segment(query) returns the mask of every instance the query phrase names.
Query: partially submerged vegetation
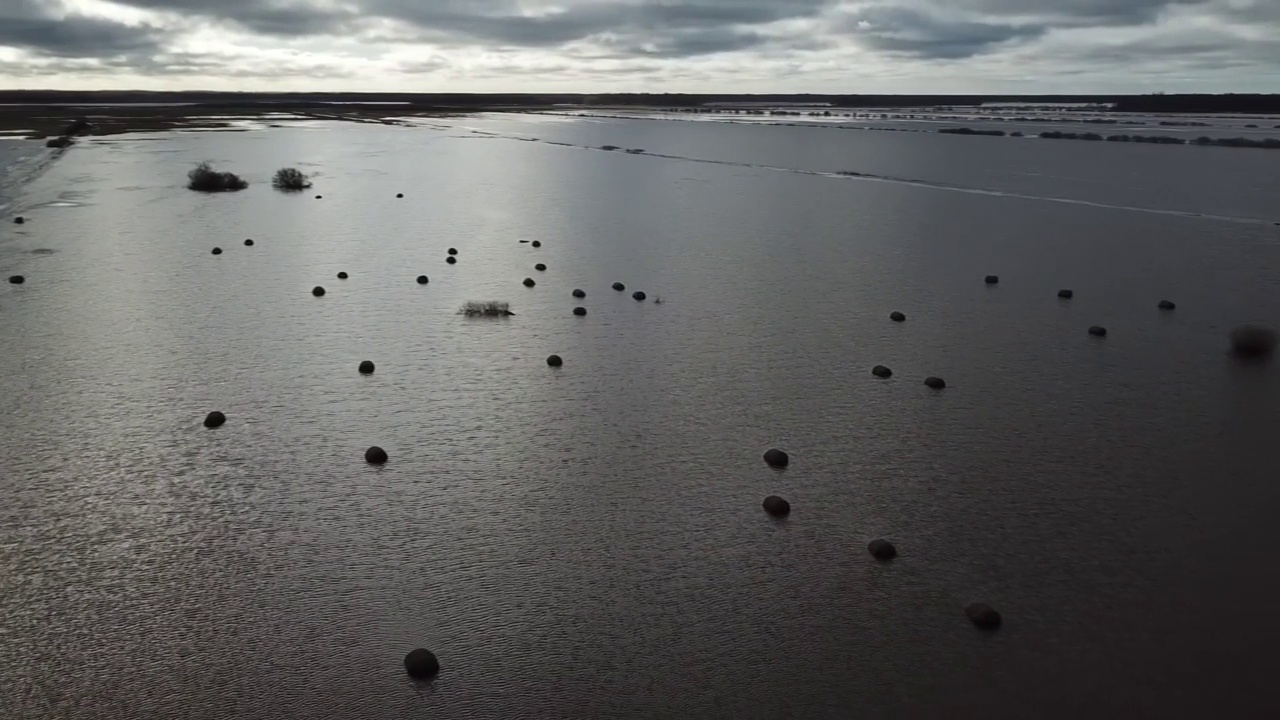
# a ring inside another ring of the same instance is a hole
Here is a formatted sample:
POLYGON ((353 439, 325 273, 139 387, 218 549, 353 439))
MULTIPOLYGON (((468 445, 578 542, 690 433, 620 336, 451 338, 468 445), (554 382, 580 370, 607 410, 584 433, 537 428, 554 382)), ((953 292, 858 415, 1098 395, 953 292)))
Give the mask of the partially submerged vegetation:
POLYGON ((1006 135, 1005 131, 999 130, 982 130, 965 127, 957 128, 941 128, 937 132, 944 134, 1002 137, 1006 135))
POLYGON ((278 190, 287 191, 300 191, 313 187, 307 175, 295 168, 283 168, 277 171, 273 179, 273 187, 278 190))
POLYGON ((474 300, 463 305, 459 312, 466 317, 501 317, 512 316, 515 314, 509 308, 509 303, 498 301, 474 302, 474 300))
POLYGON ((242 190, 248 187, 248 183, 233 173, 216 171, 208 162, 202 162, 188 173, 188 189, 203 192, 225 192, 242 190))

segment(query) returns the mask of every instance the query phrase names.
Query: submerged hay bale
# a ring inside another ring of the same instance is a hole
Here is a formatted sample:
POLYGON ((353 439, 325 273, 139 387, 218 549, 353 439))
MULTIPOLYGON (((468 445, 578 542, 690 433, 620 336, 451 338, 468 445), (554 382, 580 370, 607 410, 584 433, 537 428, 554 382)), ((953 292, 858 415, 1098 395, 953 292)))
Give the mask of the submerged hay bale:
POLYGON ((549 366, 554 367, 558 367, 562 366, 563 362, 561 357, 557 355, 553 354, 548 357, 546 361, 549 366))
POLYGON ((544 271, 547 269, 545 264, 539 263, 534 266, 535 271, 544 271))
POLYGON ((307 175, 295 168, 282 168, 276 172, 273 178, 273 187, 278 190, 287 191, 300 191, 310 188, 312 185, 307 175))
POLYGON ((312 291, 313 296, 320 297, 325 296, 326 292, 324 288, 320 286, 315 286, 312 291))
POLYGON ((188 173, 188 188, 195 191, 206 192, 223 192, 238 191, 247 188, 248 183, 232 173, 228 172, 219 172, 213 169, 209 163, 203 161, 188 173))
POLYGON ((366 360, 360 363, 358 367, 359 373, 367 375, 375 373, 375 365, 372 361, 366 360))
POLYGON ((439 673, 440 667, 437 657, 430 651, 422 648, 418 648, 408 653, 404 659, 404 666, 409 676, 418 680, 424 680, 433 677, 439 673))
POLYGON ((223 252, 221 248, 219 247, 214 247, 211 252, 211 254, 215 255, 219 255, 223 252))
POLYGON ((377 465, 384 464, 389 460, 388 455, 385 450, 377 446, 373 446, 368 448, 365 454, 366 462, 377 465))
POLYGON ((1091 326, 1088 330, 1088 334, 1092 336, 1099 337, 1104 337, 1107 335, 1107 331, 1105 327, 1099 326, 1091 326))
POLYGON ((1230 342, 1233 353, 1239 357, 1249 359, 1262 359, 1269 358, 1273 353, 1277 345, 1278 336, 1275 330, 1267 327, 1252 325, 1245 325, 1234 328, 1230 334, 1230 342))
POLYGON ((536 240, 535 240, 530 244, 535 248, 540 248, 541 246, 541 242, 536 240))
POLYGON ((396 196, 396 198, 400 199, 404 197, 403 193, 397 193, 396 196))
POLYGON ((20 225, 25 223, 25 218, 22 216, 16 216, 13 220, 14 224, 18 224, 20 225))
POLYGON ((573 314, 580 317, 582 316, 586 316, 587 312, 586 308, 582 307, 575 307, 573 310, 573 314))
POLYGON ((243 242, 245 246, 254 246, 255 242, 251 239, 247 239, 243 242))
POLYGON ((871 373, 877 377, 884 378, 888 378, 892 376, 892 371, 887 367, 882 365, 873 366, 871 373))
POLYGON ((458 254, 458 252, 456 248, 450 248, 447 250, 447 254, 452 256, 458 254))
POLYGON ((965 614, 973 624, 980 628, 987 629, 994 629, 999 627, 1002 622, 1001 614, 985 603, 972 603, 965 608, 965 614))
POLYGON ((996 275, 987 275, 985 278, 985 284, 991 285, 998 284, 1000 278, 996 275))
POLYGON ((788 501, 776 495, 770 495, 763 500, 762 506, 766 512, 775 517, 782 517, 788 515, 790 511, 790 506, 788 501))
POLYGON ((765 452, 763 456, 764 461, 769 465, 776 468, 786 467, 789 463, 789 457, 787 453, 776 448, 772 448, 765 452))
POLYGON ((612 284, 612 289, 620 292, 625 291, 625 285, 620 282, 616 282, 612 284))
POLYGON ((946 387, 946 383, 942 378, 931 376, 925 379, 924 384, 933 389, 943 389, 946 387))
POLYGON ((523 281, 523 286, 531 288, 536 285, 535 281, 531 278, 525 278, 523 281))
POLYGON ((421 275, 416 278, 417 284, 424 285, 429 283, 429 279, 426 275, 421 275))
POLYGON ((905 321, 906 317, 902 312, 898 311, 890 312, 889 318, 894 322, 901 322, 905 321))
POLYGON ((642 291, 637 291, 632 294, 633 299, 639 301, 643 301, 647 298, 646 294, 642 291))
POLYGON ((222 412, 214 411, 207 415, 204 421, 204 426, 208 428, 214 428, 222 426, 226 421, 226 417, 222 412))
POLYGON ((508 302, 494 301, 476 302, 472 301, 463 305, 459 312, 465 316, 470 317, 498 317, 513 316, 514 314, 509 308, 508 302))
POLYGON ((1058 292, 1058 297, 1062 299, 1073 299, 1073 291, 1069 289, 1063 289, 1058 292))
POLYGON ((457 261, 456 257, 449 255, 451 256, 447 256, 446 260, 447 264, 455 264, 457 261))
POLYGON ((883 539, 877 539, 868 544, 868 549, 871 555, 879 560, 889 560, 895 558, 897 554, 895 546, 883 539))
POLYGON ((337 273, 337 278, 340 279, 348 279, 348 275, 349 274, 344 271, 337 273))
POLYGON ((22 275, 13 275, 8 278, 8 281, 12 284, 17 284, 19 285, 25 283, 25 277, 22 275))
POLYGON ((575 289, 571 292, 573 297, 581 299, 586 297, 585 291, 579 289, 575 289))
POLYGON ((1176 304, 1171 301, 1167 300, 1161 300, 1158 304, 1158 309, 1163 310, 1172 310, 1176 309, 1176 304))

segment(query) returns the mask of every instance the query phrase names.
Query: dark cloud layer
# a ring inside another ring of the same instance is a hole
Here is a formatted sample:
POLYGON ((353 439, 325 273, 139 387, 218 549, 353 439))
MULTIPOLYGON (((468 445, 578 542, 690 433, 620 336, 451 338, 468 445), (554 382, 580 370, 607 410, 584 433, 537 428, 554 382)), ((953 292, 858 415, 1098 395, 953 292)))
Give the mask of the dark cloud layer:
POLYGON ((1037 37, 1045 33, 1048 28, 1046 24, 961 21, 945 21, 925 12, 903 7, 873 6, 848 16, 844 26, 870 48, 892 53, 938 59, 956 59, 970 57, 1003 43, 1037 37))
POLYGON ((0 7, 0 46, 13 47, 40 55, 74 58, 81 57, 109 57, 124 54, 152 52, 160 48, 164 37, 162 32, 150 26, 132 26, 107 20, 76 15, 61 16, 61 6, 56 3, 36 0, 5 0, 0 7))

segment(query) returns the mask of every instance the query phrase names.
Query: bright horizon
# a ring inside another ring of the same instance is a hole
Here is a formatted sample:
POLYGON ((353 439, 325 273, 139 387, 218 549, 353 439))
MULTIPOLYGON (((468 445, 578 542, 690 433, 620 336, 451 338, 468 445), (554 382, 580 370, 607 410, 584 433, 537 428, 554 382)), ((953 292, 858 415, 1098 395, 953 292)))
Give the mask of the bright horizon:
POLYGON ((0 11, 0 89, 292 92, 533 93, 1021 94, 1280 93, 1280 3, 1273 0, 882 0, 108 0, 6 0, 0 11))

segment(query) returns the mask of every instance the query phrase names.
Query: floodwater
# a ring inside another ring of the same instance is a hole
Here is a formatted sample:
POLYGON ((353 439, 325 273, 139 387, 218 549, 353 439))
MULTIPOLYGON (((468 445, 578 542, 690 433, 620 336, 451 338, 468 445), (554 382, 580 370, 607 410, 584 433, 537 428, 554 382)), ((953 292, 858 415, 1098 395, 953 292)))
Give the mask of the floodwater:
POLYGON ((1225 351, 1234 324, 1280 322, 1280 166, 1269 151, 1067 142, 659 121, 481 116, 402 127, 314 122, 285 129, 122 136, 84 141, 20 188, 0 227, 0 276, 26 275, 0 295, 0 718, 667 718, 978 717, 1241 717, 1262 715, 1277 672, 1280 367, 1237 364, 1225 351), (202 159, 245 176, 249 190, 211 197, 184 190, 185 171, 202 159), (401 658, 419 645, 437 652, 443 671, 428 685, 406 678, 401 658), (291 196, 271 190, 270 174, 289 164, 314 174, 315 190, 291 196), (514 318, 471 320, 456 313, 466 300, 509 301, 514 318), (974 600, 998 607, 1006 622, 997 632, 978 631, 962 612, 974 600), (896 561, 873 561, 865 545, 880 536, 898 545, 896 561), (760 509, 770 493, 791 501, 790 517, 775 521, 760 509), (778 472, 760 460, 770 446, 788 450, 792 465, 778 472), (366 465, 363 452, 376 443, 391 455, 385 467, 366 465), (227 413, 223 428, 201 426, 210 410, 227 413), (948 381, 942 392, 921 384, 931 374, 948 381))

